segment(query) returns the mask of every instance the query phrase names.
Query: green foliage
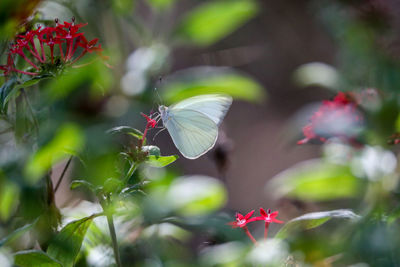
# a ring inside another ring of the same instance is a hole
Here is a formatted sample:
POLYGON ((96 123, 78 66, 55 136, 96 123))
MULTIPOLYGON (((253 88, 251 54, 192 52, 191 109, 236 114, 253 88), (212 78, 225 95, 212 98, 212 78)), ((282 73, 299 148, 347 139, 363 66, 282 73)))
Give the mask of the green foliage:
POLYGON ((99 189, 92 184, 91 183, 84 180, 75 180, 71 182, 70 188, 73 189, 81 187, 83 187, 90 190, 90 191, 94 193, 99 189))
POLYGON ((160 156, 152 155, 148 156, 148 157, 146 162, 151 166, 161 168, 166 166, 172 163, 178 159, 179 158, 177 155, 167 156, 160 156))
POLYGON ((20 191, 20 188, 14 182, 7 180, 4 177, 0 178, 0 221, 6 222, 12 215, 16 208, 18 204, 18 199, 20 191))
POLYGON ((267 191, 272 193, 276 197, 286 196, 295 199, 306 201, 324 201, 348 198, 357 198, 363 191, 363 181, 355 177, 348 166, 329 163, 319 159, 317 160, 312 160, 300 163, 285 171, 273 178, 267 186, 267 191))
POLYGON ((69 123, 71 124, 64 124, 58 131, 52 140, 47 144, 36 152, 31 158, 25 170, 26 179, 31 183, 37 182, 51 167, 55 163, 67 158, 69 155, 74 154, 81 150, 84 143, 84 138, 79 127, 77 125, 69 123))
POLYGON ((48 96, 49 101, 54 101, 59 100, 64 98, 70 94, 74 91, 79 90, 89 90, 90 94, 94 98, 104 94, 112 84, 112 77, 108 68, 99 60, 90 63, 89 65, 85 66, 93 58, 91 58, 82 63, 83 66, 78 68, 70 69, 57 78, 52 81, 46 85, 45 90, 48 96))
POLYGON ((217 210, 223 206, 227 199, 227 192, 223 185, 217 180, 210 177, 197 175, 199 176, 189 176, 176 179, 170 186, 166 195, 166 202, 179 214, 186 216, 195 216, 208 214, 217 210))
POLYGON ((62 265, 64 267, 73 267, 77 257, 82 245, 83 240, 85 236, 86 232, 92 221, 94 217, 90 216, 70 223, 65 226, 56 236, 49 246, 47 250, 48 255, 53 258, 58 260, 62 265))
POLYGON ((15 253, 14 258, 15 264, 20 267, 63 267, 63 265, 52 258, 42 251, 38 250, 30 250, 28 251, 22 251, 15 253))
POLYGON ((262 102, 266 96, 261 85, 248 76, 232 70, 224 68, 212 67, 197 67, 187 70, 178 72, 167 80, 163 92, 163 99, 169 103, 175 103, 186 98, 202 94, 221 93, 231 95, 233 98, 245 100, 253 102, 262 102))
POLYGON ((0 240, 0 248, 3 246, 13 242, 22 236, 27 232, 31 230, 35 225, 37 221, 36 219, 34 222, 23 226, 15 230, 5 237, 0 240))
POLYGON ((286 223, 274 237, 283 239, 288 237, 295 232, 303 230, 307 230, 315 228, 323 224, 332 219, 342 219, 351 220, 354 222, 361 218, 358 214, 357 216, 353 211, 344 209, 342 210, 335 210, 329 211, 308 213, 301 216, 293 219, 286 223))
POLYGON ((210 45, 218 41, 234 31, 237 28, 241 26, 256 15, 258 6, 256 2, 252 0, 233 0, 229 1, 213 1, 207 2, 197 7, 188 14, 185 17, 178 27, 177 33, 177 37, 188 42, 203 46, 210 45))
POLYGON ((115 127, 108 130, 107 133, 113 134, 122 133, 130 135, 134 137, 139 140, 143 138, 143 133, 140 131, 134 128, 127 126, 117 126, 119 127, 115 127))
POLYGON ((8 96, 10 95, 14 88, 17 83, 17 78, 14 76, 4 82, 0 88, 0 103, 1 111, 2 113, 6 113, 8 100, 9 98, 8 96))

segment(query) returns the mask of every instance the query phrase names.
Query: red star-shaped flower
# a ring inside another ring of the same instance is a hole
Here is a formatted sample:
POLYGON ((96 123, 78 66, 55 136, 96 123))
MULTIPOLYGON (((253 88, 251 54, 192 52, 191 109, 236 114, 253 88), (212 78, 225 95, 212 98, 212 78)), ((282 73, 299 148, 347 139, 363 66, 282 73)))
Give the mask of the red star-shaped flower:
POLYGON ((249 218, 253 215, 254 211, 253 209, 252 211, 247 214, 244 217, 242 214, 238 213, 236 213, 236 221, 228 223, 228 225, 232 226, 232 228, 238 228, 238 227, 242 228, 246 227, 247 223, 249 223, 256 220, 254 219, 256 218, 249 218))
POLYGON ((263 208, 260 208, 260 214, 261 216, 255 218, 255 220, 260 221, 264 221, 265 223, 264 239, 267 239, 268 231, 270 222, 271 223, 283 223, 285 222, 276 219, 276 218, 278 215, 278 211, 272 212, 271 211, 269 208, 267 213, 263 208))
POLYGON ((147 122, 144 133, 143 132, 143 136, 140 142, 140 146, 142 146, 147 134, 149 128, 155 128, 157 124, 157 121, 151 118, 145 114, 143 113, 140 114, 145 118, 147 122))
POLYGON ((278 223, 283 223, 285 222, 275 219, 278 215, 279 212, 278 211, 272 212, 271 211, 269 208, 267 213, 263 208, 260 208, 260 214, 261 216, 254 218, 257 220, 261 220, 266 222, 267 223, 273 223, 271 222, 278 223))

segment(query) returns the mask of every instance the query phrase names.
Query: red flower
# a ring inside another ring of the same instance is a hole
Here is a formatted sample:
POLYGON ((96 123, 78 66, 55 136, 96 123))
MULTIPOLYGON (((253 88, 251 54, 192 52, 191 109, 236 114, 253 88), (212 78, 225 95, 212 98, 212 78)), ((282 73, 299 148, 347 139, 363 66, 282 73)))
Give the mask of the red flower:
POLYGON ((140 114, 147 120, 147 124, 146 128, 148 126, 152 128, 153 128, 157 125, 157 121, 155 120, 150 118, 150 117, 143 113, 140 114))
POLYGON ((242 214, 238 213, 236 213, 236 221, 232 222, 230 222, 227 224, 233 227, 231 228, 237 228, 239 227, 243 229, 251 241, 255 244, 257 244, 257 242, 251 234, 247 226, 247 224, 251 222, 256 220, 256 218, 249 218, 253 215, 254 211, 253 209, 251 212, 250 212, 244 216, 242 214))
POLYGON ((157 124, 157 121, 153 119, 150 118, 150 117, 143 113, 140 114, 147 120, 145 121, 147 121, 144 133, 143 132, 143 136, 140 142, 139 146, 142 146, 147 134, 148 129, 151 128, 155 128, 157 124))
POLYGON ((260 214, 261 216, 255 218, 255 220, 261 220, 266 222, 267 223, 273 223, 271 222, 278 223, 283 223, 285 222, 275 219, 278 215, 279 212, 277 211, 271 213, 271 211, 269 208, 267 213, 263 208, 260 208, 260 214))
POLYGON ((322 104, 319 108, 312 116, 309 123, 303 127, 303 133, 305 138, 297 142, 297 144, 304 144, 314 140, 321 142, 323 142, 332 137, 336 137, 343 138, 347 140, 354 140, 354 138, 358 133, 363 122, 362 116, 357 108, 357 104, 349 96, 342 92, 339 92, 332 101, 323 101, 322 104))
POLYGON ((236 221, 228 223, 228 225, 232 226, 232 228, 238 228, 238 227, 242 228, 246 227, 247 223, 249 223, 256 220, 254 219, 256 218, 249 218, 253 215, 254 211, 253 209, 252 211, 247 214, 244 217, 242 214, 238 213, 236 213, 236 221))
POLYGON ((264 221, 265 223, 264 239, 267 239, 268 231, 270 222, 271 223, 283 223, 285 222, 275 219, 278 215, 278 211, 272 212, 272 214, 270 209, 269 208, 267 213, 263 208, 260 208, 260 214, 261 216, 255 218, 255 220, 259 221, 264 221))

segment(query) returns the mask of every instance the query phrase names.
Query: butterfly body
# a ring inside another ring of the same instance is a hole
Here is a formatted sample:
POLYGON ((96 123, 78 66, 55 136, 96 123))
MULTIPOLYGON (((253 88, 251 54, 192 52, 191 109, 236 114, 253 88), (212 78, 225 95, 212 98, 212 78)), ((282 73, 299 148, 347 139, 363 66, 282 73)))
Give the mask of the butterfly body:
POLYGON ((218 127, 229 108, 232 102, 232 97, 224 95, 202 95, 189 98, 169 107, 164 106, 160 106, 159 110, 163 124, 168 131, 175 145, 184 157, 191 159, 197 158, 203 155, 213 148, 218 137, 218 127))

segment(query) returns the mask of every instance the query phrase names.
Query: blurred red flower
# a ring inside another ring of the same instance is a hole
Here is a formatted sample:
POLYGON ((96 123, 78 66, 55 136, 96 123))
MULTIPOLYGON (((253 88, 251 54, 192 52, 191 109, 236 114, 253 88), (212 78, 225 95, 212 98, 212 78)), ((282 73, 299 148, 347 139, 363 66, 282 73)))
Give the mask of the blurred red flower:
POLYGON ((357 107, 356 102, 348 95, 340 91, 333 100, 325 100, 316 112, 312 116, 309 123, 303 127, 303 133, 305 138, 297 142, 297 144, 304 144, 313 141, 325 142, 329 138, 334 137, 343 138, 347 140, 354 139, 359 132, 363 122, 363 118, 357 107))

